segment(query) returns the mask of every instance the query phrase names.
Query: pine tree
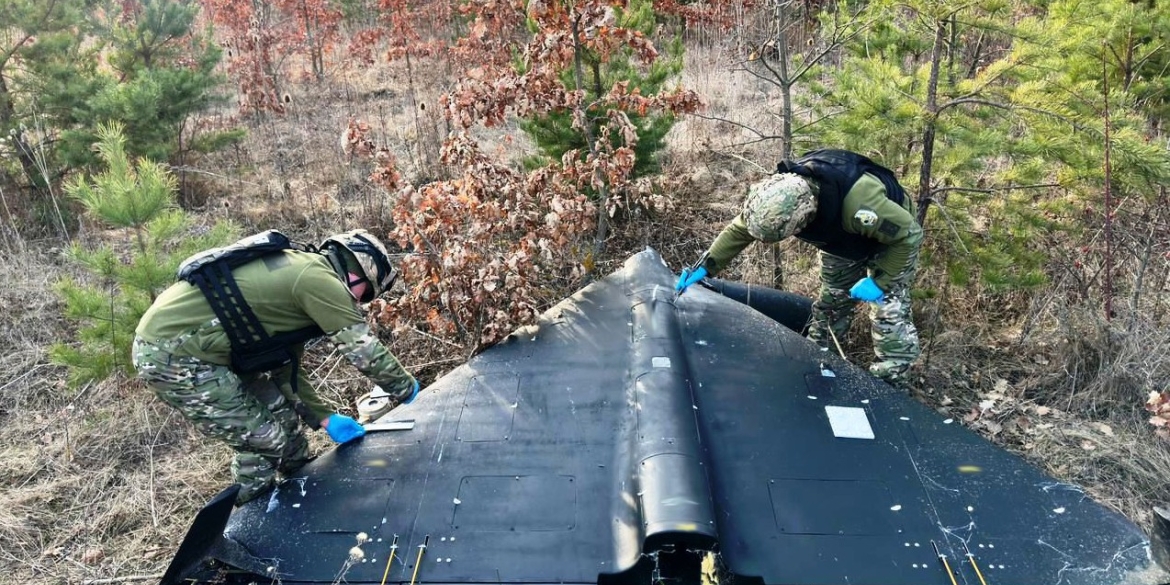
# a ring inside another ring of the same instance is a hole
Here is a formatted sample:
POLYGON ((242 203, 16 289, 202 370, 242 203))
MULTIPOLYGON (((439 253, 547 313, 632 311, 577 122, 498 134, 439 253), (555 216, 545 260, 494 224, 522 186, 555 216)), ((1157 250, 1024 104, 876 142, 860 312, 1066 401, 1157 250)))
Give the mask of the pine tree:
POLYGON ((216 91, 224 79, 214 71, 220 59, 220 50, 193 29, 197 6, 173 0, 135 0, 122 3, 123 12, 104 24, 109 30, 111 41, 109 61, 116 75, 109 75, 89 98, 71 105, 76 112, 76 124, 62 133, 61 148, 66 165, 78 167, 97 163, 90 147, 96 140, 96 129, 99 124, 117 122, 124 127, 130 154, 168 162, 186 149, 204 147, 216 148, 239 133, 228 133, 224 136, 204 137, 196 143, 185 145, 181 143, 183 130, 190 117, 224 100, 216 91))
POLYGON ((106 167, 105 171, 89 180, 78 177, 67 184, 66 191, 80 202, 93 222, 111 229, 112 239, 89 248, 74 244, 70 254, 97 282, 82 282, 68 277, 57 284, 66 306, 65 315, 79 324, 77 341, 71 344, 59 343, 50 349, 52 361, 68 367, 70 384, 77 385, 104 379, 117 371, 130 371, 130 347, 138 321, 159 292, 173 281, 176 268, 181 259, 194 252, 229 240, 235 229, 229 224, 221 224, 201 234, 192 233, 187 216, 175 204, 176 179, 162 166, 147 159, 132 160, 126 150, 126 139, 119 124, 99 126, 97 154, 106 167))
POLYGON ((1152 45, 1137 46, 1126 41, 1136 39, 1134 4, 1121 0, 1092 3, 1069 1, 1036 6, 1023 2, 872 2, 869 9, 883 11, 882 25, 865 32, 837 69, 827 72, 820 108, 834 123, 820 127, 821 141, 866 153, 901 172, 909 193, 916 195, 923 225, 938 226, 933 244, 943 250, 952 280, 960 285, 979 281, 995 290, 1033 287, 1045 282, 1051 242, 1063 232, 1079 228, 1069 210, 1083 206, 1083 196, 1099 193, 1103 186, 1105 81, 1114 87, 1109 99, 1113 132, 1108 143, 1127 164, 1114 180, 1148 186, 1166 177, 1166 153, 1147 140, 1134 96, 1125 90, 1123 63, 1138 63, 1115 56, 1153 54, 1152 45))
MULTIPOLYGON (((683 49, 681 38, 675 37, 665 44, 665 53, 649 64, 639 63, 633 51, 629 49, 602 56, 591 50, 582 51, 582 60, 586 76, 582 87, 578 87, 572 69, 567 69, 561 73, 561 81, 568 90, 583 90, 585 103, 597 102, 604 98, 616 84, 625 82, 645 95, 655 95, 681 72, 683 49)), ((535 141, 545 157, 558 161, 567 151, 576 150, 584 154, 589 152, 586 136, 573 122, 573 112, 562 110, 528 118, 521 123, 522 129, 535 141)), ((675 122, 675 117, 668 113, 644 115, 628 111, 627 116, 637 130, 637 143, 633 150, 636 158, 632 177, 644 176, 659 169, 656 154, 663 148, 665 136, 675 122)), ((615 9, 614 26, 632 30, 648 36, 655 32, 656 20, 652 0, 630 0, 625 9, 615 9)), ((607 120, 611 108, 590 107, 586 110, 595 136, 599 126, 607 120)), ((611 135, 614 149, 620 146, 621 136, 611 135)), ((534 167, 547 161, 532 161, 534 167)))
POLYGON ((1027 107, 1023 115, 1032 131, 1031 146, 1051 163, 1049 174, 1063 191, 1059 206, 1048 205, 1048 213, 1058 214, 1073 237, 1066 238, 1067 245, 1049 251, 1055 265, 1065 267, 1058 276, 1078 282, 1081 296, 1098 298, 1106 320, 1116 315, 1114 297, 1124 294, 1129 298, 1130 319, 1145 314, 1140 304, 1145 272, 1158 273, 1157 258, 1164 257, 1166 239, 1158 233, 1166 202, 1166 185, 1170 180, 1170 156, 1161 140, 1168 103, 1165 46, 1170 40, 1170 15, 1148 4, 1117 0, 1085 3, 1063 0, 1051 3, 1046 19, 1028 19, 1021 28, 1026 32, 1015 48, 1020 59, 1030 65, 1021 69, 1012 100, 1027 107))
POLYGON ((96 61, 82 45, 88 30, 82 0, 61 0, 50 2, 39 0, 7 0, 0 4, 0 16, 5 32, 0 38, 0 138, 0 152, 5 172, 14 177, 21 177, 39 193, 45 193, 58 176, 49 160, 55 139, 52 129, 60 128, 69 115, 68 109, 57 107, 57 96, 71 95, 80 101, 93 93, 92 75, 96 61))
POLYGON ((1008 169, 1032 156, 1017 126, 1021 121, 1009 94, 1019 65, 1010 50, 1016 34, 1012 17, 1022 5, 995 1, 970 3, 947 1, 875 2, 868 5, 879 23, 858 36, 838 68, 824 72, 829 81, 818 91, 824 102, 809 104, 833 121, 817 129, 822 142, 861 152, 896 170, 910 196, 916 198, 919 219, 925 227, 940 226, 930 244, 944 255, 936 259, 933 248, 925 251, 923 258, 947 263, 952 281, 963 286, 974 277, 994 288, 1030 287, 1044 282, 1044 256, 1035 238, 1056 228, 1044 214, 1025 205, 1037 192, 1035 183, 989 176, 987 168, 1008 169))

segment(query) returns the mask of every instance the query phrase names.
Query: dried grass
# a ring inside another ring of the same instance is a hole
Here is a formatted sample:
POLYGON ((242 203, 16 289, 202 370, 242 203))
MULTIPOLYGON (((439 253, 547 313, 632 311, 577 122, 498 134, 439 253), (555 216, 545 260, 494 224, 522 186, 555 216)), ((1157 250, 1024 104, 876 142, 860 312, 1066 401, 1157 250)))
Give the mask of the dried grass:
POLYGON ((1170 386, 1170 329, 1145 315, 1136 315, 1128 322, 1103 320, 1098 306, 1062 304, 1054 298, 1044 298, 1043 314, 1019 315, 1017 322, 1031 322, 1029 333, 1010 322, 979 322, 976 314, 960 315, 962 309, 941 310, 951 328, 927 340, 929 356, 923 363, 920 397, 996 443, 1030 460, 1057 479, 1081 486, 1095 499, 1119 511, 1147 530, 1152 526, 1151 509, 1170 501, 1170 444, 1154 434, 1142 407, 1149 392, 1170 386))

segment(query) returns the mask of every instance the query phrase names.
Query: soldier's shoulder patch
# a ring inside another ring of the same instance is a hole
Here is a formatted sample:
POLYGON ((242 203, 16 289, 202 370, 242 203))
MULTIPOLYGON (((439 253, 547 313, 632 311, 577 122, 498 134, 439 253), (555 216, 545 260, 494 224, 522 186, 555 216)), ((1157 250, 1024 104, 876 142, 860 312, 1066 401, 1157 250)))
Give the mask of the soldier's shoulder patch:
POLYGON ((897 235, 901 229, 899 225, 891 220, 886 219, 881 222, 878 228, 878 231, 883 234, 892 237, 897 235))
POLYGON ((854 215, 854 219, 858 220, 862 226, 870 227, 876 224, 878 219, 876 212, 868 208, 863 207, 854 215))

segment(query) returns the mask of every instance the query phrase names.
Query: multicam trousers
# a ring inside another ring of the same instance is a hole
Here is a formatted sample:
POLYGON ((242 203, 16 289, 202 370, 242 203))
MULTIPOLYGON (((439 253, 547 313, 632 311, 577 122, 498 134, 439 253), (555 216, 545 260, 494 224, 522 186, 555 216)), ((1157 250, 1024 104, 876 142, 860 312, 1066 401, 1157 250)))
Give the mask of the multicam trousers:
MULTIPOLYGON (((871 331, 874 349, 877 359, 869 368, 872 374, 897 387, 906 388, 908 370, 920 353, 918 334, 911 315, 910 289, 916 270, 912 268, 895 276, 881 303, 870 303, 871 331)), ((835 342, 829 334, 830 329, 837 340, 842 340, 851 325, 857 301, 849 296, 849 290, 857 281, 865 277, 872 266, 870 260, 851 260, 821 252, 821 291, 819 299, 813 305, 808 337, 819 345, 835 352, 835 342)), ((917 266, 916 251, 911 266, 917 266)))
POLYGON ((302 431, 300 418, 280 387, 269 379, 253 376, 243 379, 225 366, 205 362, 189 357, 176 357, 171 352, 184 340, 150 343, 136 337, 132 349, 133 362, 138 374, 162 401, 175 408, 188 419, 205 435, 225 442, 236 451, 231 470, 236 481, 242 485, 236 502, 242 503, 256 497, 275 483, 277 473, 290 474, 310 459, 307 439, 302 431))

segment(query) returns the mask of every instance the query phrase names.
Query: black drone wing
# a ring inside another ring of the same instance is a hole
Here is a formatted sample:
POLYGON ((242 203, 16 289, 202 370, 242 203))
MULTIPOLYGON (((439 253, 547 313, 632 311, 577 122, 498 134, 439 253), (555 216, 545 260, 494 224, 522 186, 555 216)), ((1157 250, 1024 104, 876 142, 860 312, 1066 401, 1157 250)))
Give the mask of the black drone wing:
POLYGON ((522 329, 432 384, 417 400, 390 413, 384 420, 414 419, 409 430, 372 432, 311 462, 269 497, 234 510, 224 527, 210 519, 185 542, 165 583, 190 578, 228 582, 331 583, 647 583, 658 581, 740 580, 761 585, 1123 585, 1154 573, 1148 539, 1122 516, 1092 501, 1080 488, 1059 481, 839 359, 821 351, 798 334, 746 305, 697 286, 676 298, 672 273, 655 252, 648 250, 629 259, 623 269, 584 288, 543 315, 537 325, 522 329))

